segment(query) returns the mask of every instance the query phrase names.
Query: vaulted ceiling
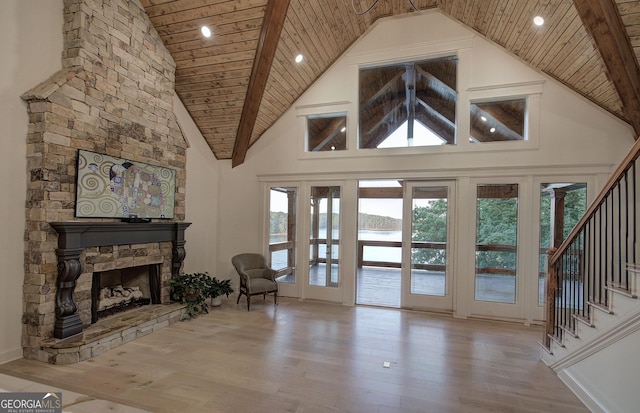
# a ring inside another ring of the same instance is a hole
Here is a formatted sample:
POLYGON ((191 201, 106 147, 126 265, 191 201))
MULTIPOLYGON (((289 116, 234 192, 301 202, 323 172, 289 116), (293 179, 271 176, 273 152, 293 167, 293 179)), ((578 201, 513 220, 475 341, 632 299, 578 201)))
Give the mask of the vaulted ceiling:
POLYGON ((294 102, 335 61, 378 19, 435 8, 500 46, 538 70, 547 74, 630 124, 637 137, 640 133, 640 0, 141 0, 150 19, 176 62, 176 90, 217 159, 232 159, 233 167, 242 164, 249 148, 294 102), (212 29, 213 36, 205 39, 199 30, 204 24, 212 29), (535 15, 544 16, 545 24, 538 28, 531 21, 535 15), (305 57, 301 64, 292 63, 298 53, 305 57))

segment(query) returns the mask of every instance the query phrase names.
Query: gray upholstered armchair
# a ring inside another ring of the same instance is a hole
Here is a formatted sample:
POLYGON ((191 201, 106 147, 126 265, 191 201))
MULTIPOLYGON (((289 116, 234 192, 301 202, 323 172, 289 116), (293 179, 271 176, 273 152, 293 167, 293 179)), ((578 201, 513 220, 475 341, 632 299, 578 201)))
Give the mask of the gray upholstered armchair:
POLYGON ((266 266, 265 258, 261 254, 251 253, 244 253, 232 257, 232 263, 240 277, 240 284, 237 304, 240 300, 240 297, 244 294, 247 298, 247 309, 250 310, 250 302, 251 296, 261 294, 265 300, 267 293, 274 293, 274 305, 277 305, 277 300, 278 286, 275 279, 276 271, 266 266))

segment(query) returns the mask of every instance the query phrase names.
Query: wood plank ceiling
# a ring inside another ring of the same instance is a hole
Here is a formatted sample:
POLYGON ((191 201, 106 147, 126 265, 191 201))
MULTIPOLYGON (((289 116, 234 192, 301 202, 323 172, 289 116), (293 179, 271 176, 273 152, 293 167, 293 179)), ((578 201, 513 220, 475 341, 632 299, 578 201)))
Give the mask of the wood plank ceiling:
POLYGON ((248 149, 294 102, 332 64, 379 18, 416 12, 411 4, 421 11, 436 8, 550 76, 627 122, 640 134, 640 0, 330 0, 141 0, 150 19, 176 62, 176 90, 217 159, 233 159, 234 166, 241 164, 248 149), (265 16, 267 10, 283 9, 282 4, 289 3, 279 35, 271 46, 267 28, 263 26, 263 21, 275 26, 278 16, 265 16), (270 66, 253 64, 259 54, 273 59, 270 66), (199 31, 203 24, 211 28, 214 36, 205 39, 199 31), (247 104, 258 111, 254 121, 242 110, 247 104), (536 15, 544 16, 546 23, 540 27, 533 25, 532 18, 536 15), (262 88, 249 87, 261 77, 267 79, 262 88), (305 57, 301 64, 294 64, 294 57, 300 53, 305 57), (370 12, 357 15, 370 7, 370 12))

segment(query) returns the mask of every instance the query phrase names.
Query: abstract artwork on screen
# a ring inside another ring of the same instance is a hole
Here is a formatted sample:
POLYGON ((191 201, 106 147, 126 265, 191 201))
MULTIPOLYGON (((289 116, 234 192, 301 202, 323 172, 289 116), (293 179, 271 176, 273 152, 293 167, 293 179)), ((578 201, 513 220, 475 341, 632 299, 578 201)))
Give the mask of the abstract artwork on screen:
POLYGON ((123 159, 87 151, 79 149, 77 166, 76 217, 112 218, 173 218, 174 214, 175 188, 175 180, 176 172, 172 169, 123 159))

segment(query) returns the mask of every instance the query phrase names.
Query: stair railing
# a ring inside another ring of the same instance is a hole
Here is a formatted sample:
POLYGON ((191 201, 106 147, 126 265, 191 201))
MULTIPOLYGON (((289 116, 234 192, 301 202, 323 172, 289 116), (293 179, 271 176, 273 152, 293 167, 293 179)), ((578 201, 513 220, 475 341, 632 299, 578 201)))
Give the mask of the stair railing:
POLYGON ((610 293, 613 289, 627 293, 631 289, 628 265, 636 264, 636 247, 640 217, 636 207, 637 195, 640 190, 640 183, 638 179, 638 159, 640 155, 640 139, 638 139, 622 162, 618 166, 602 190, 589 206, 583 216, 565 240, 559 247, 550 249, 548 259, 548 268, 546 292, 546 326, 542 344, 547 350, 551 350, 551 339, 562 345, 565 334, 576 336, 578 321, 592 326, 594 307, 610 312, 610 293))

